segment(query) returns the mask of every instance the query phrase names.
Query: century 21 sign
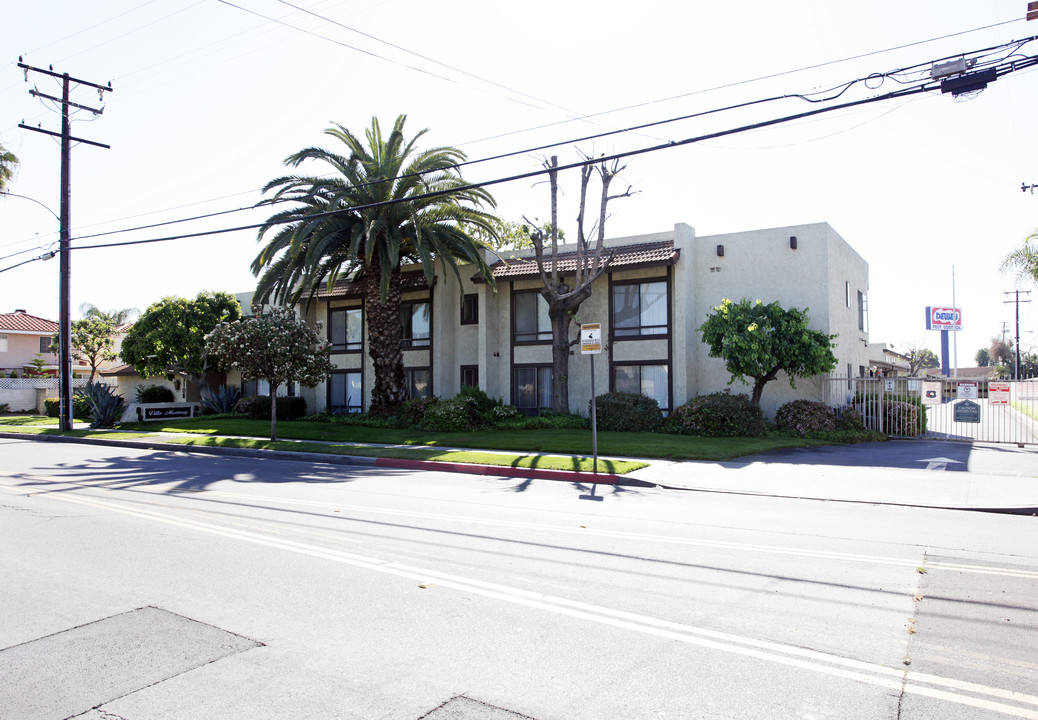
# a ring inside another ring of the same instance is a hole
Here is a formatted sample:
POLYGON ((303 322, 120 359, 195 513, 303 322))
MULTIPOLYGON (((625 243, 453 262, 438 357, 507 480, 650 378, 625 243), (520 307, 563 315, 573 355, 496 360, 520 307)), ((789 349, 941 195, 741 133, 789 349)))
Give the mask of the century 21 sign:
POLYGON ((957 308, 935 307, 926 307, 926 330, 962 331, 961 310, 957 308))

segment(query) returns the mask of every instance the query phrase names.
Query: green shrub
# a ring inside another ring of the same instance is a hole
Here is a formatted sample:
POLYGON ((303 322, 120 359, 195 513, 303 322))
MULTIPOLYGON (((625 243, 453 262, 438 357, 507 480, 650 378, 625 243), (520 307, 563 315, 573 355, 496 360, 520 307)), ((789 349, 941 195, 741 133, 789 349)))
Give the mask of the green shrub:
POLYGON ((858 409, 852 406, 846 406, 836 410, 836 430, 839 432, 860 432, 865 430, 858 409))
POLYGON ((517 430, 556 429, 590 429, 590 418, 566 413, 554 413, 547 411, 535 416, 528 416, 515 409, 516 414, 509 419, 505 418, 500 419, 496 426, 502 429, 517 430))
POLYGON ((473 399, 471 406, 477 426, 482 427, 492 426, 495 420, 495 411, 504 406, 501 399, 491 397, 484 391, 475 387, 464 385, 456 397, 464 397, 473 399))
MULTIPOLYGON (((884 419, 884 432, 897 435, 920 435, 925 434, 927 427, 927 416, 920 396, 915 395, 895 394, 883 394, 883 406, 881 411, 884 419)), ((869 416, 874 415, 879 404, 879 394, 862 395, 859 391, 854 398, 854 405, 863 414, 869 416)))
MULTIPOLYGON (((271 415, 271 407, 269 395, 255 395, 242 398, 235 404, 234 409, 236 413, 243 414, 255 419, 269 419, 271 415)), ((300 397, 279 396, 276 400, 277 404, 277 416, 279 420, 296 420, 306 415, 306 401, 300 397)))
POLYGON ((472 397, 459 394, 453 398, 443 400, 428 405, 418 426, 422 430, 445 432, 461 432, 474 429, 477 424, 476 400, 472 397))
MULTIPOLYGON (((73 393, 72 404, 72 415, 74 419, 85 420, 90 418, 91 412, 90 406, 87 400, 79 392, 73 393)), ((45 413, 48 417, 57 418, 60 414, 60 399, 55 397, 49 397, 44 400, 45 413)))
POLYGON ((656 431, 663 422, 662 412, 656 400, 641 394, 622 392, 610 392, 595 397, 597 429, 605 431, 656 431))
POLYGON ((803 436, 809 432, 815 431, 828 432, 837 430, 835 412, 825 404, 805 399, 798 399, 785 404, 778 409, 775 418, 776 430, 795 436, 803 436))
POLYGON ((137 386, 135 393, 135 401, 138 403, 168 403, 177 402, 173 392, 169 387, 160 385, 148 385, 146 386, 137 386))
POLYGON ((426 396, 408 400, 404 402, 400 408, 398 416, 400 421, 404 427, 416 426, 420 424, 428 408, 433 405, 439 402, 439 398, 435 396, 426 396))
POLYGON ((673 433, 711 437, 752 437, 765 435, 767 427, 760 407, 743 394, 733 395, 726 391, 691 398, 688 402, 674 410, 668 419, 665 429, 673 433))

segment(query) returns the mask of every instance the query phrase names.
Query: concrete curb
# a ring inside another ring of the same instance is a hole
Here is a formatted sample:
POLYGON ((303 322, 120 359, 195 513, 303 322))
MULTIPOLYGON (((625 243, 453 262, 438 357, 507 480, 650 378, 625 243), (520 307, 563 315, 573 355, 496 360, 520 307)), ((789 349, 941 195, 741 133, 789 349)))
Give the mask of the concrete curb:
POLYGON ((655 487, 654 483, 613 474, 515 467, 471 464, 430 460, 418 460, 260 449, 185 445, 163 442, 159 440, 140 440, 89 438, 9 432, 4 431, 0 436, 47 442, 64 442, 140 449, 185 452, 221 456, 295 460, 349 466, 375 466, 389 468, 452 472, 487 476, 512 477, 592 484, 619 485, 633 487, 655 487))

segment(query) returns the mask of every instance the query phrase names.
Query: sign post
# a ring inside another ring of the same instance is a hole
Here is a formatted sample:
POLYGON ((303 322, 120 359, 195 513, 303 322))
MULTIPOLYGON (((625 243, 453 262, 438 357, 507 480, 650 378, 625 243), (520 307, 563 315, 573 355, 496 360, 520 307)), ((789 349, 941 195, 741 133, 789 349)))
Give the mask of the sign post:
POLYGON ((591 419, 593 454, 593 473, 597 475, 597 424, 594 356, 601 353, 602 348, 601 339, 601 323, 587 323, 580 326, 581 355, 590 355, 591 387, 591 419))
POLYGON ((950 377, 949 364, 949 331, 962 331, 961 312, 960 308, 951 308, 926 306, 926 330, 941 330, 941 372, 943 376, 950 377))

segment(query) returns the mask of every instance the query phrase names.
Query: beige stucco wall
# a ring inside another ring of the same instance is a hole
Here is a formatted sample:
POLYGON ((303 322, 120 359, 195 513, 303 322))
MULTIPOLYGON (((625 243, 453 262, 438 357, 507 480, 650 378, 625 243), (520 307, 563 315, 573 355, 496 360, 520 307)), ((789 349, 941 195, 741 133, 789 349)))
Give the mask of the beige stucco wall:
MULTIPOLYGON (((606 245, 629 245, 672 240, 679 254, 675 265, 634 270, 617 269, 611 281, 669 278, 671 293, 670 338, 609 342, 609 275, 602 276, 579 312, 578 322, 600 322, 603 326, 603 353, 595 358, 596 393, 608 391, 612 362, 671 359, 672 408, 693 396, 726 389, 730 377, 722 360, 708 357, 708 348, 699 341, 698 329, 723 298, 777 301, 783 306, 807 308, 812 328, 836 334, 837 375, 867 365, 867 333, 858 331, 857 291, 868 292, 868 265, 826 222, 698 237, 692 227, 680 222, 670 231, 610 239, 606 245), (846 306, 845 283, 851 283, 852 307, 846 306), (724 245, 724 256, 717 255, 717 245, 724 245), (789 247, 792 236, 797 237, 796 248, 789 247)), ((405 367, 433 367, 433 393, 448 398, 460 390, 460 366, 477 365, 481 389, 511 404, 511 372, 516 364, 551 364, 551 344, 511 346, 511 304, 513 291, 541 288, 540 279, 501 280, 496 287, 472 280, 473 270, 463 268, 460 278, 439 268, 432 292, 432 350, 405 350, 405 367), (474 325, 460 325, 461 296, 471 292, 479 297, 479 322, 474 325)), ((794 391, 782 374, 765 388, 762 406, 769 416, 783 403, 799 397, 821 398, 821 384, 810 379, 799 381, 794 391)), ((569 358, 570 410, 585 413, 590 399, 590 361, 576 346, 569 358)), ((364 322, 365 352, 331 356, 338 368, 364 368, 364 392, 367 405, 373 383, 373 367, 367 353, 367 326, 364 322)), ((309 323, 320 321, 327 327, 329 307, 360 306, 360 297, 314 302, 305 315, 309 323)), ((313 390, 300 389, 312 409, 322 410, 327 402, 324 383, 313 390)), ((404 300, 426 297, 430 291, 405 292, 404 300)), ((732 392, 750 392, 751 386, 738 383, 731 386, 732 392)))

